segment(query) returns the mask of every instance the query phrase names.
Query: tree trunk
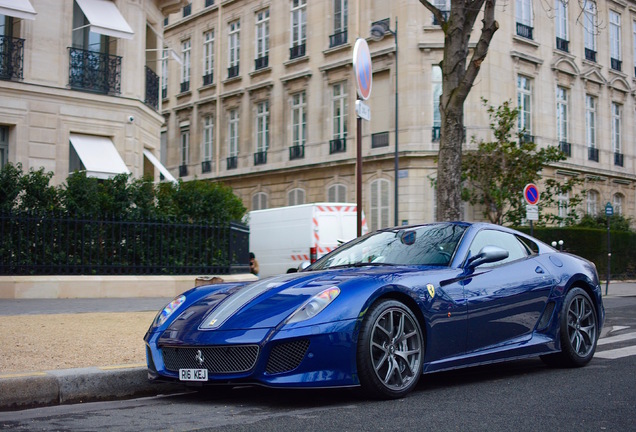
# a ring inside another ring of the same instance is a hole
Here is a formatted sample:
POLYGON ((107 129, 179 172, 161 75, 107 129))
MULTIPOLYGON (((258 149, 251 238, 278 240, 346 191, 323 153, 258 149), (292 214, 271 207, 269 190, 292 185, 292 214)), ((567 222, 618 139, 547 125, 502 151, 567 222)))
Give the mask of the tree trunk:
POLYGON ((447 106, 441 110, 441 117, 442 123, 438 165, 437 184, 437 207, 436 220, 441 221, 448 221, 461 220, 461 159, 463 135, 463 102, 457 106, 447 106))

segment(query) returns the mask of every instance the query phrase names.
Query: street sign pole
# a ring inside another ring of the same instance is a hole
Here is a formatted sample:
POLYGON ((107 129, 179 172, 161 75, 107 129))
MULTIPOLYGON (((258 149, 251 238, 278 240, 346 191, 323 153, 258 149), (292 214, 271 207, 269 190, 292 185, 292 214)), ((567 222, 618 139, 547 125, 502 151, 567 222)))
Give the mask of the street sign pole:
POLYGON ((609 283, 611 274, 611 246, 610 223, 610 219, 613 214, 613 207, 609 201, 605 207, 605 211, 607 222, 607 247, 608 251, 607 268, 607 274, 605 295, 607 296, 608 294, 609 283))

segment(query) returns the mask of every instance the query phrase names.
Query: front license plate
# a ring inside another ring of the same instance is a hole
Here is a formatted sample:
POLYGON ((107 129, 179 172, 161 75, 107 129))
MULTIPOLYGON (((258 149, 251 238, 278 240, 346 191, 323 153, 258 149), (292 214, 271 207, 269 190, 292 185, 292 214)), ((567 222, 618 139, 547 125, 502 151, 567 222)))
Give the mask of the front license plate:
POLYGON ((179 377, 180 381, 208 381, 208 369, 179 369, 179 377))

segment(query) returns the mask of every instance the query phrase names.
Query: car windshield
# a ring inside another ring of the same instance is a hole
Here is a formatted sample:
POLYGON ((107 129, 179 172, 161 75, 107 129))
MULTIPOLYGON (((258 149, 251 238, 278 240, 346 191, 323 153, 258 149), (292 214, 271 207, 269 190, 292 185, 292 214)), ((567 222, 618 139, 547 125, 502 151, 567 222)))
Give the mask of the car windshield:
POLYGON ((308 270, 314 270, 338 267, 348 267, 374 265, 425 265, 448 266, 467 226, 454 224, 433 224, 418 227, 399 229, 383 230, 362 237, 344 245, 314 263, 308 270))

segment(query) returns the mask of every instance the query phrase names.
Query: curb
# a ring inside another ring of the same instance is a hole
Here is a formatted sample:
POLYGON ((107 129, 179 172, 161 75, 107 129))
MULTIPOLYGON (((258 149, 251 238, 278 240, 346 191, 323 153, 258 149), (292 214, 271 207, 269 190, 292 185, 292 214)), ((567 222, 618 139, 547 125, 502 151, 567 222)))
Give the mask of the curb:
POLYGON ((184 391, 185 387, 179 384, 167 383, 149 383, 146 367, 126 366, 113 367, 69 369, 9 375, 0 375, 0 411, 18 410, 37 407, 108 400, 113 400, 180 392, 184 391))

